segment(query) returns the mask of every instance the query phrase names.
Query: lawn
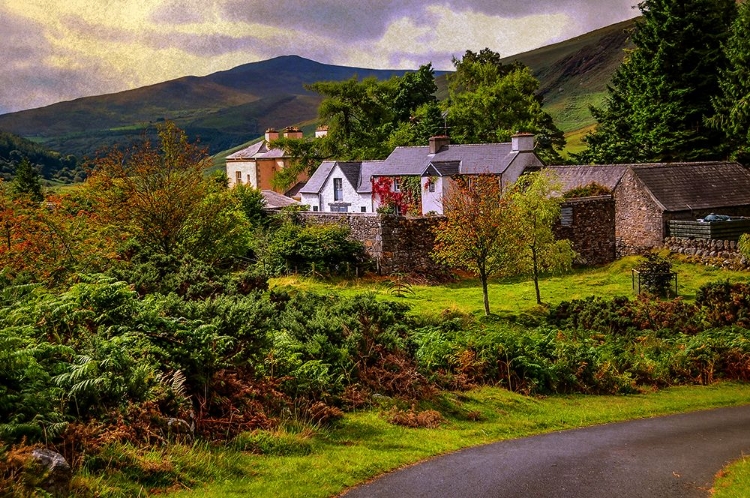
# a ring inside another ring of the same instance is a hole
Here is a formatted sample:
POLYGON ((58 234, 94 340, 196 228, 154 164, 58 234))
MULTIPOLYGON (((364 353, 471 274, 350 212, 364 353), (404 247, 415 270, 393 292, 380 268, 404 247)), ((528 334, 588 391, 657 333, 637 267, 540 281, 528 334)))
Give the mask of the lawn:
MULTIPOLYGON (((483 312, 482 294, 478 279, 468 278, 451 283, 435 285, 411 285, 413 293, 401 298, 394 297, 385 279, 368 278, 355 280, 339 279, 328 282, 296 276, 271 279, 270 284, 273 289, 306 290, 322 293, 335 292, 350 295, 363 292, 372 292, 384 299, 398 299, 410 305, 415 314, 432 313, 447 309, 453 309, 472 314, 479 314, 483 312)), ((608 265, 595 268, 579 269, 564 275, 544 277, 540 282, 542 301, 553 306, 565 300, 580 299, 594 295, 606 298, 618 296, 636 296, 632 286, 631 269, 637 265, 640 257, 626 257, 608 265)), ((491 311, 499 316, 541 312, 536 304, 533 282, 527 279, 491 280, 489 287, 489 296, 491 311)), ((697 265, 676 261, 673 268, 677 274, 679 295, 687 300, 694 300, 697 291, 702 285, 719 280, 748 281, 748 272, 735 272, 709 266, 697 265)))

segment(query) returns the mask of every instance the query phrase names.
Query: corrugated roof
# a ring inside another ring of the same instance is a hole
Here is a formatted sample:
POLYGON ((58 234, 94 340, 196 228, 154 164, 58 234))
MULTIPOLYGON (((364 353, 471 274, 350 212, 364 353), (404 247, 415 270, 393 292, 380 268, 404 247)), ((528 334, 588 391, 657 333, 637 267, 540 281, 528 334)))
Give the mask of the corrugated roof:
POLYGON ((738 163, 722 162, 703 162, 699 163, 638 164, 630 166, 635 174, 643 183, 657 201, 668 211, 687 211, 691 210, 750 205, 750 172, 738 163))
POLYGON ((599 184, 613 190, 618 184, 628 167, 626 164, 612 164, 608 165, 569 165, 549 166, 548 169, 556 172, 562 185, 562 191, 566 192, 575 188, 582 187, 594 183, 599 184))
POLYGON ((264 208, 269 209, 278 209, 292 205, 300 204, 298 202, 291 198, 278 193, 271 190, 262 190, 262 194, 265 200, 264 208))

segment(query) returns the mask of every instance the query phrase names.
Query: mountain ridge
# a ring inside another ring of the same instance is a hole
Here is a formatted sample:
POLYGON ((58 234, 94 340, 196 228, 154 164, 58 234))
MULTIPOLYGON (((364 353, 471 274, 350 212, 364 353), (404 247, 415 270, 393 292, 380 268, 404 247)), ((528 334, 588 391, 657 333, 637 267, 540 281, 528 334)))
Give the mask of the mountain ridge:
MULTIPOLYGON (((168 119, 174 121, 193 138, 197 137, 214 153, 253 140, 269 127, 279 128, 316 119, 321 97, 305 89, 305 84, 323 80, 342 80, 356 75, 360 78, 371 76, 384 79, 414 70, 373 69, 325 64, 296 55, 284 55, 263 61, 248 63, 204 76, 186 76, 138 88, 96 96, 83 97, 42 107, 0 115, 0 129, 31 139, 61 153, 90 156, 103 147, 132 142, 151 132, 153 124, 168 119)), ((627 30, 635 21, 629 20, 551 45, 505 58, 506 61, 519 60, 529 66, 540 80, 540 92, 545 98, 545 106, 563 131, 573 131, 593 124, 587 106, 602 102, 610 76, 622 59, 628 43, 627 30)), ((447 94, 446 71, 436 71, 440 97, 447 94)))

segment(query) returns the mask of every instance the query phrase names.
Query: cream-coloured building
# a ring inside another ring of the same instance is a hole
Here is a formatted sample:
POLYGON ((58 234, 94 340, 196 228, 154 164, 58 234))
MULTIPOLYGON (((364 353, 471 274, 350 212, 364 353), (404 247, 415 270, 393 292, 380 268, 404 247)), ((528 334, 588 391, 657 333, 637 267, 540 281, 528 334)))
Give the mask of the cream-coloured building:
MULTIPOLYGON (((246 148, 227 156, 226 161, 226 173, 229 180, 229 186, 232 187, 238 184, 247 184, 257 189, 279 191, 272 186, 272 180, 275 174, 289 166, 292 158, 286 155, 282 149, 270 147, 271 142, 279 138, 281 134, 274 129, 267 129, 264 139, 246 148)), ((283 132, 284 138, 302 138, 302 131, 295 127, 288 127, 283 132)), ((298 174, 297 183, 304 182, 309 178, 305 172, 298 174)))

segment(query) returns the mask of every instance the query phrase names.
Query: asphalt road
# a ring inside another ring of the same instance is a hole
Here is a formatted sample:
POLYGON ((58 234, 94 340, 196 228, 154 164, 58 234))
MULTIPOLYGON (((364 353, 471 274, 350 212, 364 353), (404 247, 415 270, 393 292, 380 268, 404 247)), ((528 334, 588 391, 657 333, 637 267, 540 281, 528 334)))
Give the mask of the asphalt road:
POLYGON ((409 498, 413 497, 448 498, 472 497, 577 498, 664 498, 707 497, 716 473, 730 461, 750 452, 750 405, 591 427, 508 441, 472 448, 429 460, 423 463, 390 473, 344 494, 346 498, 373 497, 409 498))

